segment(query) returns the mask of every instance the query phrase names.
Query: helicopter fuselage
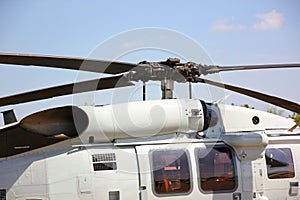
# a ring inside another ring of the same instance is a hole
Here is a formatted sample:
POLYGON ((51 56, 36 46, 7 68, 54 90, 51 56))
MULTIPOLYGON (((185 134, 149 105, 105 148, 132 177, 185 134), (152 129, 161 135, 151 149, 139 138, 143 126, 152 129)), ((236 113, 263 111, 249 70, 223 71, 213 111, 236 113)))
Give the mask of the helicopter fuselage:
MULTIPOLYGON (((138 200, 151 199, 182 199, 214 199, 227 200, 256 199, 299 199, 300 158, 295 155, 300 151, 300 137, 298 128, 293 132, 288 132, 288 128, 292 127, 294 123, 288 119, 259 111, 245 108, 213 104, 208 106, 208 109, 213 110, 215 119, 211 119, 210 125, 207 130, 191 132, 188 121, 189 117, 196 117, 192 115, 187 118, 187 123, 177 129, 183 131, 182 127, 186 127, 186 132, 171 132, 149 137, 143 134, 143 138, 129 137, 114 138, 110 141, 102 142, 95 135, 96 131, 91 129, 81 137, 70 139, 48 146, 12 156, 0 159, 0 198, 24 200, 35 199, 43 200, 54 199, 92 199, 115 200, 134 199, 138 200), (92 132, 93 140, 83 140, 90 137, 92 132)), ((187 111, 182 107, 183 113, 192 110, 199 114, 197 109, 190 107, 187 111)), ((178 110, 178 120, 185 119, 178 110)), ((202 127, 203 121, 198 122, 202 127)), ((81 109, 87 111, 86 107, 81 109)))

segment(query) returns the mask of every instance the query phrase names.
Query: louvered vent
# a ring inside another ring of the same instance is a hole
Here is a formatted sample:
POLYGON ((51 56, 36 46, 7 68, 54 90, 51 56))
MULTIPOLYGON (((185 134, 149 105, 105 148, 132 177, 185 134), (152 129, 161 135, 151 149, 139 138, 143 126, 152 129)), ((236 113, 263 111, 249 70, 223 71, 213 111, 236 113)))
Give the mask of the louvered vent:
POLYGON ((115 170, 117 169, 116 158, 115 153, 107 153, 103 154, 96 154, 92 155, 93 165, 94 171, 111 170, 115 170))

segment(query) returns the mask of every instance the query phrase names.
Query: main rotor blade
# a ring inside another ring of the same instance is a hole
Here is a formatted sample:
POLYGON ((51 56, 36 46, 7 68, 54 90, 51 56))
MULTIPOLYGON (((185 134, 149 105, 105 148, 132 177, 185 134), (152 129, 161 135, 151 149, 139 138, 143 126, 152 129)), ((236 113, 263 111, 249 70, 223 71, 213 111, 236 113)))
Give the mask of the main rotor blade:
POLYGON ((215 73, 227 71, 236 71, 245 70, 262 69, 274 69, 291 68, 300 68, 300 64, 293 63, 291 64, 273 64, 255 65, 251 65, 233 66, 214 66, 211 68, 206 70, 208 74, 209 73, 215 73))
POLYGON ((60 68, 78 70, 82 70, 86 71, 102 73, 117 74, 126 72, 132 69, 137 66, 136 64, 121 62, 116 62, 92 59, 86 58, 87 59, 81 58, 64 57, 50 56, 39 55, 21 54, 16 54, 0 53, 0 63, 4 64, 25 65, 41 66, 46 67, 60 68))
POLYGON ((22 103, 39 100, 55 97, 71 94, 73 94, 91 91, 106 89, 135 85, 127 80, 123 80, 121 75, 119 76, 109 77, 107 78, 97 79, 74 83, 47 88, 23 93, 5 97, 0 98, 0 106, 4 106, 14 104, 22 103))
POLYGON ((286 109, 292 111, 296 113, 300 113, 300 105, 294 102, 289 101, 281 98, 265 94, 247 89, 234 86, 226 84, 218 83, 220 82, 216 82, 209 80, 200 78, 196 81, 204 83, 229 90, 242 94, 261 100, 286 109))

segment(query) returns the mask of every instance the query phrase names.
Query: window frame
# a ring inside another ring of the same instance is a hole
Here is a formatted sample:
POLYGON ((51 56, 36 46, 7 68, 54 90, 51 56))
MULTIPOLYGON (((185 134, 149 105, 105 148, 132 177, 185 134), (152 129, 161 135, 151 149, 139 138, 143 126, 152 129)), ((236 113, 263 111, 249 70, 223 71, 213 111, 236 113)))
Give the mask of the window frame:
POLYGON ((198 188, 202 194, 215 194, 230 193, 235 192, 238 188, 239 184, 239 180, 237 166, 236 154, 233 148, 223 143, 216 143, 214 144, 205 144, 206 148, 210 148, 221 147, 229 149, 230 153, 231 153, 233 168, 235 174, 234 175, 235 185, 233 189, 227 190, 206 190, 202 189, 201 178, 201 173, 199 156, 199 151, 203 150, 203 146, 202 148, 200 147, 195 148, 194 154, 195 154, 196 163, 197 171, 197 178, 198 188))
POLYGON ((266 148, 264 155, 265 162, 266 174, 268 180, 275 180, 273 181, 293 179, 296 177, 296 171, 294 155, 292 148, 288 147, 275 147, 274 146, 266 148), (271 150, 269 149, 277 149, 275 150, 282 149, 288 149, 290 153, 293 169, 293 173, 294 173, 293 177, 276 178, 269 178, 269 170, 267 162, 267 155, 266 157, 267 150, 271 150))
POLYGON ((166 149, 151 149, 149 152, 150 170, 151 170, 150 175, 151 173, 151 184, 152 192, 155 196, 159 197, 178 196, 186 196, 192 193, 193 189, 193 173, 191 159, 189 151, 187 149, 179 148, 170 148, 166 149), (162 194, 156 192, 155 185, 154 168, 154 164, 153 153, 156 152, 165 152, 172 151, 182 151, 186 156, 188 167, 189 173, 190 187, 188 192, 166 193, 162 194))

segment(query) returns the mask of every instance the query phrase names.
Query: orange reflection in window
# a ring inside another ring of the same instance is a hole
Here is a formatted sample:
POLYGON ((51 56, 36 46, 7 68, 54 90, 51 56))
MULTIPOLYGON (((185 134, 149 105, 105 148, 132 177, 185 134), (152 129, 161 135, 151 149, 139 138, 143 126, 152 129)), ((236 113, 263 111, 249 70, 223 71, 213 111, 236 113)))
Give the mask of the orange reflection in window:
POLYGON ((154 151, 152 154, 152 159, 153 173, 155 192, 159 194, 186 193, 190 191, 191 187, 190 182, 190 178, 189 165, 186 153, 184 150, 163 150, 161 151, 154 151))

